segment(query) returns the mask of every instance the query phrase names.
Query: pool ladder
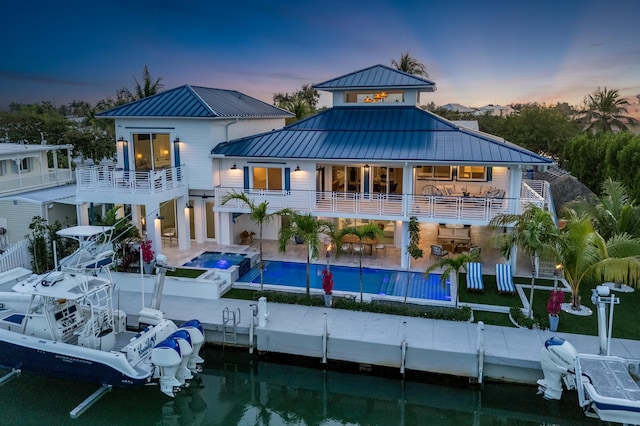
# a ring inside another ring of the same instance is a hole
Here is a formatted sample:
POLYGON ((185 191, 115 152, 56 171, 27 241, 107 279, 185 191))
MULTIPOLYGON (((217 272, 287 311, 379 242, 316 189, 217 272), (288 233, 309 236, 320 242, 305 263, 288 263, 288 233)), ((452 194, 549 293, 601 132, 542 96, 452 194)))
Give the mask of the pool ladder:
POLYGON ((231 311, 227 306, 223 311, 223 328, 222 332, 223 336, 223 344, 229 343, 233 344, 237 344, 237 326, 240 322, 241 316, 240 310, 238 307, 235 311, 231 311))

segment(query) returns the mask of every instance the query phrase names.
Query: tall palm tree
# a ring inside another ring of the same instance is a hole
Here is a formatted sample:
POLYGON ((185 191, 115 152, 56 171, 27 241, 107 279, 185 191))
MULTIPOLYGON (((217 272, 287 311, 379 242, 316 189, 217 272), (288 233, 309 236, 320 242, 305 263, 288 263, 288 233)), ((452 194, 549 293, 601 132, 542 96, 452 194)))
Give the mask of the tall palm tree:
POLYGON ((159 77, 154 80, 149 71, 147 66, 145 64, 142 75, 142 82, 139 82, 135 76, 133 77, 135 84, 134 91, 132 92, 127 88, 122 88, 118 94, 118 97, 123 99, 129 102, 142 99, 146 97, 154 95, 161 92, 164 87, 165 86, 161 83, 162 77, 159 77))
POLYGON ((631 285, 636 285, 640 275, 640 239, 633 238, 626 234, 616 235, 606 241, 594 228, 591 218, 585 215, 579 215, 574 211, 568 210, 567 215, 567 224, 562 232, 561 242, 558 247, 557 257, 562 264, 564 276, 571 288, 571 305, 573 309, 580 310, 580 300, 579 291, 581 283, 586 279, 592 279, 619 282, 626 282, 631 285))
POLYGON ((627 105, 629 104, 627 100, 620 97, 617 89, 608 90, 605 86, 604 89, 599 88, 592 94, 588 95, 587 101, 588 105, 588 109, 585 115, 585 121, 589 124, 585 131, 606 131, 611 132, 614 126, 621 130, 628 130, 627 124, 637 123, 637 120, 632 117, 622 114, 628 114, 627 105))
POLYGON ((249 216, 252 221, 257 224, 259 228, 259 232, 260 278, 261 291, 263 290, 265 265, 263 259, 263 225, 271 220, 274 214, 268 214, 268 202, 264 201, 256 205, 245 193, 239 193, 235 191, 223 197, 222 206, 231 200, 237 200, 243 202, 247 207, 248 205, 250 211, 249 216))
MULTIPOLYGON (((384 235, 383 231, 376 223, 369 223, 360 227, 351 226, 344 229, 340 232, 341 239, 342 238, 347 235, 351 235, 357 237, 357 244, 362 245, 365 240, 384 240, 384 235)), ((362 248, 359 252, 359 272, 360 294, 360 302, 363 303, 363 282, 362 261, 363 251, 362 248)))
POLYGON ((529 318, 533 314, 532 309, 535 279, 538 275, 540 257, 546 255, 556 256, 557 245, 560 241, 560 233, 550 213, 542 208, 530 203, 521 214, 504 214, 494 217, 490 223, 491 228, 513 226, 513 232, 495 234, 489 241, 490 245, 499 247, 505 259, 509 260, 514 247, 519 247, 531 258, 532 272, 529 306, 529 318))
POLYGON ((285 252, 288 243, 295 237, 301 239, 306 246, 307 251, 306 280, 306 294, 310 297, 310 268, 311 260, 318 258, 320 247, 322 243, 320 239, 320 234, 324 234, 331 237, 334 233, 334 224, 325 220, 320 220, 309 214, 302 215, 295 211, 290 209, 284 209, 274 213, 290 219, 289 222, 282 226, 279 232, 278 242, 280 251, 285 252))
MULTIPOLYGON (((471 252, 461 253, 457 257, 447 258, 449 257, 442 258, 437 262, 431 265, 424 271, 424 275, 428 277, 430 273, 438 269, 442 268, 441 275, 441 284, 445 287, 447 279, 452 272, 454 271, 458 290, 460 284, 459 276, 460 270, 463 267, 466 273, 466 264, 470 262, 477 262, 480 258, 480 253, 476 251, 471 252)), ((458 297, 459 289, 456 294, 451 296, 455 298, 455 307, 458 307, 458 297)))
POLYGON ((594 205, 586 201, 576 202, 573 207, 576 212, 590 215, 599 234, 606 240, 617 234, 626 233, 633 237, 640 237, 640 206, 636 205, 626 187, 620 182, 607 178, 602 185, 602 190, 598 203, 594 205))
POLYGON ((422 76, 428 78, 429 76, 426 69, 425 65, 414 58, 408 53, 401 53, 401 56, 399 62, 394 59, 392 59, 391 63, 396 69, 410 74, 422 76))

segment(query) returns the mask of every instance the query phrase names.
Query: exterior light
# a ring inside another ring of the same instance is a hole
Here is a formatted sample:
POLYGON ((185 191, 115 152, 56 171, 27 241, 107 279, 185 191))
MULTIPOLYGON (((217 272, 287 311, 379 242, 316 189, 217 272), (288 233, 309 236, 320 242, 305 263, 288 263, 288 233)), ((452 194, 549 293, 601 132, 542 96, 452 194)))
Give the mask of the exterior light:
POLYGON ((233 170, 237 170, 237 167, 235 163, 234 163, 230 169, 233 170))
POLYGON ((179 137, 176 137, 175 141, 174 139, 174 144, 177 144, 181 142, 179 137))
POLYGON ((156 217, 157 220, 164 220, 164 216, 159 214, 157 214, 156 217))
POLYGON ((301 171, 300 167, 299 166, 298 164, 294 171, 297 172, 301 171))
POLYGON ((192 209, 194 208, 193 205, 192 205, 188 203, 186 203, 186 208, 188 209, 192 209))
POLYGON ((367 164, 365 164, 364 167, 365 169, 369 169, 370 166, 367 164))

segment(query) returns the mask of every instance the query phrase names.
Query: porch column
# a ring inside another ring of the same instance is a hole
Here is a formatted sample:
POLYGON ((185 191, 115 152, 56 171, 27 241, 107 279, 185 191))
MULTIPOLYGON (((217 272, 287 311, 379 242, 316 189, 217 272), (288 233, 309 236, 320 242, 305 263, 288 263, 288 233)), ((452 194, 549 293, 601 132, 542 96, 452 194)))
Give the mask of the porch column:
POLYGON ((206 221, 205 208, 206 204, 204 200, 200 198, 196 198, 194 201, 194 208, 191 212, 194 216, 194 227, 195 237, 196 243, 204 243, 206 236, 206 229, 205 225, 206 221))
POLYGON ((234 244, 233 235, 234 224, 232 221, 232 213, 226 212, 220 213, 215 213, 218 220, 215 221, 216 231, 216 237, 218 244, 223 244, 227 245, 234 244))
POLYGON ((131 221, 134 226, 139 229, 140 235, 144 235, 145 229, 147 222, 146 218, 143 217, 141 213, 141 205, 131 205, 131 221), (143 224, 143 218, 144 220, 144 227, 143 224))
POLYGON ((188 222, 189 209, 185 206, 188 204, 188 197, 186 196, 176 197, 177 208, 176 209, 176 224, 178 236, 178 246, 179 250, 186 250, 190 248, 190 240, 188 222))
POLYGON ((409 234, 408 227, 409 223, 403 220, 401 230, 401 268, 406 269, 409 265, 409 256, 407 248, 409 244, 409 234))
POLYGON ((162 236, 161 232, 162 228, 162 220, 157 218, 157 215, 160 210, 160 204, 147 204, 145 205, 147 228, 147 238, 152 241, 152 248, 156 254, 162 254, 162 236))
MULTIPOLYGON (((522 166, 516 166, 509 168, 509 192, 508 197, 515 200, 520 200, 522 183, 522 166)), ((520 202, 516 202, 514 208, 514 214, 521 214, 520 202)))
POLYGON ((76 204, 76 211, 77 221, 78 225, 89 225, 88 204, 86 203, 76 204))

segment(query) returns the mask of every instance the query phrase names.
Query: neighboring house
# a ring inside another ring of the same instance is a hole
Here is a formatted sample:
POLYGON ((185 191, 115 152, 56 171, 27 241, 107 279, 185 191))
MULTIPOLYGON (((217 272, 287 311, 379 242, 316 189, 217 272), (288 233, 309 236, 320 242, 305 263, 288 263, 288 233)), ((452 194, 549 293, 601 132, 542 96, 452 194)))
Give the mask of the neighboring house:
MULTIPOLYGON (((219 161, 212 161, 209 154, 216 145, 233 139, 281 128, 292 114, 236 91, 184 85, 101 113, 96 117, 114 119, 117 138, 117 163, 110 165, 95 165, 77 168, 77 200, 82 203, 101 202, 132 205, 132 221, 152 239, 155 252, 161 252, 161 241, 163 234, 170 234, 171 241, 178 241, 179 249, 188 249, 192 238, 199 242, 219 240, 219 235, 228 233, 215 218, 213 198, 216 188, 222 185, 219 161)), ((79 217, 80 223, 89 223, 89 217, 79 217)))
POLYGON ((479 116, 485 115, 500 116, 507 116, 512 114, 516 111, 514 109, 508 106, 505 106, 489 104, 476 109, 478 110, 474 112, 474 115, 479 116))
POLYGON ((476 112, 476 109, 467 107, 460 104, 454 103, 449 103, 442 106, 443 109, 455 112, 464 113, 472 113, 476 112))
POLYGON ((67 198, 74 195, 75 190, 73 173, 70 168, 61 168, 58 163, 58 154, 66 154, 67 164, 71 164, 71 155, 72 145, 53 145, 0 143, 0 225, 6 232, 0 231, 0 246, 12 244, 21 240, 30 233, 29 226, 34 216, 40 216, 52 222, 56 220, 62 221, 66 216, 75 221, 76 213, 74 201, 67 198))
MULTIPOLYGON (((457 125, 418 107, 419 93, 435 91, 435 83, 382 65, 377 65, 315 85, 316 89, 333 93, 333 108, 280 129, 219 144, 210 152, 220 168, 220 185, 216 187, 214 208, 220 215, 221 228, 231 230, 219 242, 224 244, 236 242, 238 233, 248 225, 235 216, 249 211, 242 203, 220 203, 223 196, 233 191, 242 191, 257 202, 268 201, 271 212, 286 207, 334 221, 339 228, 349 224, 378 223, 384 230, 387 241, 405 250, 408 244, 408 222, 413 215, 420 221, 463 227, 487 226, 491 219, 500 213, 517 213, 529 202, 550 208, 550 200, 547 182, 523 181, 523 171, 533 167, 546 168, 552 160, 490 135, 457 125)), ((406 254, 398 260, 405 266, 406 254)))

